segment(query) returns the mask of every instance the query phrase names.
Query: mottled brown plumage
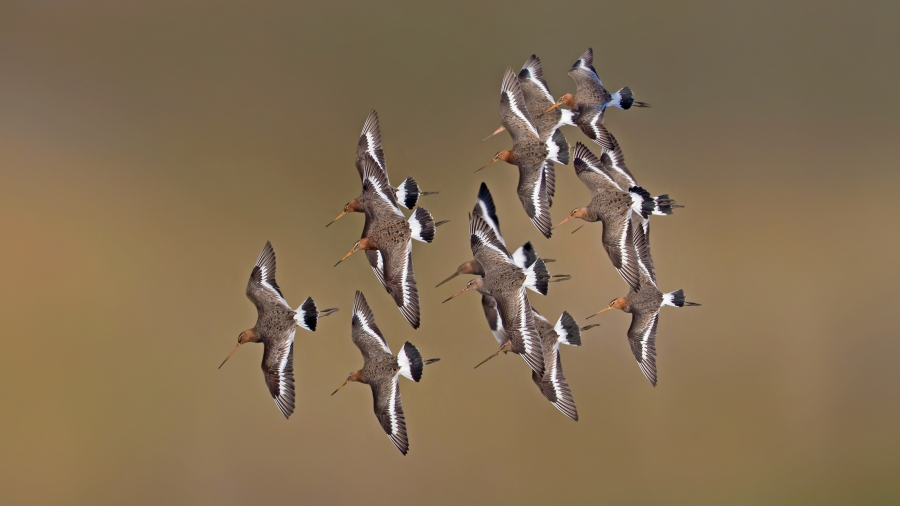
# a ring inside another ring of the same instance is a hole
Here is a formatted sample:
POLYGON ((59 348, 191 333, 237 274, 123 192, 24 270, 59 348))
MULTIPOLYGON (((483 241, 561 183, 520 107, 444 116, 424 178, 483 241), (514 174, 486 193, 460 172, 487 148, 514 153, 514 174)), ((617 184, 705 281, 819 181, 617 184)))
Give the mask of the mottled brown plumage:
POLYGON ((499 151, 487 166, 498 161, 504 161, 517 166, 519 170, 519 182, 517 188, 517 193, 526 213, 541 233, 549 238, 551 233, 551 224, 549 210, 550 205, 544 164, 550 154, 547 144, 540 137, 528 113, 517 76, 511 69, 507 69, 501 88, 500 119, 502 124, 512 137, 513 145, 512 149, 499 151))
MULTIPOLYGON (((639 283, 630 289, 628 295, 612 300, 606 308, 588 317, 589 318, 611 309, 618 309, 632 314, 632 322, 627 334, 630 346, 641 370, 654 387, 657 383, 656 352, 655 348, 659 310, 664 304, 676 307, 699 306, 699 304, 685 301, 684 293, 681 289, 668 293, 660 292, 650 272, 652 268, 643 257, 639 257, 639 283)), ((636 250, 640 250, 646 247, 646 243, 642 228, 638 223, 631 226, 636 250)))
POLYGON ((382 427, 396 447, 405 455, 409 447, 405 420, 399 388, 398 375, 403 375, 417 382, 420 380, 424 366, 439 360, 435 359, 423 361, 417 349, 407 342, 397 356, 393 355, 375 321, 374 316, 362 293, 357 291, 355 296, 352 320, 352 341, 362 353, 364 361, 363 368, 351 373, 346 380, 332 395, 350 382, 360 382, 369 385, 373 393, 374 411, 382 427))
POLYGON ((484 295, 489 295, 495 299, 499 315, 508 340, 498 352, 509 351, 520 354, 534 371, 540 375, 544 373, 543 354, 540 338, 535 328, 534 319, 525 289, 526 275, 520 267, 516 265, 492 227, 477 214, 470 216, 470 240, 474 259, 484 268, 484 276, 471 280, 464 289, 450 297, 447 301, 466 291, 474 290, 484 295))
POLYGON ((300 326, 308 330, 314 331, 319 317, 327 316, 338 309, 332 308, 319 312, 312 298, 308 298, 297 310, 290 309, 275 279, 276 264, 274 250, 268 241, 260 254, 252 272, 247 286, 246 295, 256 306, 258 313, 256 325, 240 334, 238 343, 222 364, 243 344, 251 342, 262 342, 264 346, 262 365, 266 383, 280 411, 287 418, 294 412, 295 404, 293 365, 293 344, 296 326, 300 326))
POLYGON ((368 197, 370 202, 366 210, 366 226, 363 232, 363 236, 341 260, 338 264, 356 251, 363 250, 375 252, 374 257, 368 258, 376 275, 393 298, 401 312, 413 328, 418 328, 420 323, 420 313, 418 295, 411 255, 412 248, 411 239, 429 242, 433 239, 435 226, 430 214, 423 208, 419 207, 408 221, 404 218, 397 205, 395 196, 390 191, 384 176, 370 156, 364 156, 364 192, 368 197))
MULTIPOLYGON (((355 164, 361 178, 361 182, 365 183, 364 170, 365 159, 369 157, 374 161, 378 169, 383 173, 387 188, 389 188, 398 204, 408 209, 414 208, 418 201, 419 196, 434 194, 438 192, 425 192, 421 190, 415 180, 409 177, 397 187, 390 186, 388 173, 386 167, 377 112, 373 109, 367 118, 359 138, 358 143, 355 164)), ((365 212, 372 199, 366 193, 364 188, 360 195, 345 205, 341 214, 326 225, 326 228, 349 212, 365 212)))

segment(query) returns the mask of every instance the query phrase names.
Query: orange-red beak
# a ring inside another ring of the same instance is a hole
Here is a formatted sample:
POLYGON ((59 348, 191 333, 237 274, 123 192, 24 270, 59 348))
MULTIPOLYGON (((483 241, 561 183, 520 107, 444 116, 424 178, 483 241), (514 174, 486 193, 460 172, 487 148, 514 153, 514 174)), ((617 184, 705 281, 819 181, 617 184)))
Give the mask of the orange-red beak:
POLYGON ((326 225, 326 228, 338 220, 346 214, 346 211, 344 211, 333 220, 326 225))
POLYGON ((497 129, 497 130, 487 137, 481 140, 478 144, 482 143, 492 137, 504 131, 506 127, 502 126, 497 129))
POLYGON ((572 215, 569 216, 553 228, 558 228, 573 218, 575 217, 572 215))
POLYGON ((585 319, 589 319, 604 312, 613 308, 612 306, 608 306, 608 307, 589 316, 585 319))
POLYGON ((243 343, 238 343, 228 355, 226 358, 218 368, 220 369, 224 364, 243 343))
POLYGON ((442 302, 443 303, 444 303, 456 297, 469 290, 470 289, 468 285, 467 287, 466 287, 450 297, 442 302))

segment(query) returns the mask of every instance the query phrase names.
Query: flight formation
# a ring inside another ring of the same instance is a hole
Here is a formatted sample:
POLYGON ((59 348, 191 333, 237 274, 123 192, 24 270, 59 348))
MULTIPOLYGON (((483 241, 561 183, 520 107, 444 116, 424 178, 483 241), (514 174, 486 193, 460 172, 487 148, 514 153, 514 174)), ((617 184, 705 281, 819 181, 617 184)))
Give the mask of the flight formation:
MULTIPOLYGON (((612 94, 603 85, 593 66, 593 52, 589 48, 572 66, 568 73, 575 85, 575 93, 566 93, 555 101, 545 81, 540 60, 533 54, 518 73, 508 68, 501 83, 499 111, 500 127, 491 136, 508 131, 513 146, 497 153, 484 168, 501 161, 518 167, 519 179, 516 191, 527 217, 544 237, 550 239, 554 230, 572 219, 603 223, 597 235, 610 261, 629 287, 626 295, 614 299, 588 319, 613 308, 633 315, 627 338, 639 368, 653 386, 657 385, 656 336, 661 306, 683 307, 700 305, 686 300, 683 290, 659 291, 650 246, 650 216, 670 215, 679 206, 665 194, 655 196, 640 186, 626 164, 622 148, 603 123, 607 108, 649 107, 648 103, 636 101, 627 86, 612 94), (556 164, 569 165, 590 192, 590 201, 553 227, 550 213, 556 186, 556 164), (575 126, 595 145, 592 151, 579 140, 572 148, 562 131, 563 126, 575 126)), ((546 265, 554 260, 540 258, 530 241, 511 252, 501 234, 497 210, 489 187, 482 181, 468 220, 472 257, 437 287, 462 275, 474 275, 463 288, 446 299, 445 303, 469 291, 478 291, 487 325, 499 348, 475 368, 501 353, 520 354, 531 370, 531 378, 544 397, 566 416, 578 421, 577 407, 562 365, 559 345, 581 346, 582 333, 598 325, 580 326, 566 310, 555 321, 545 318, 532 305, 528 296, 547 295, 551 283, 569 280, 569 274, 550 274, 546 265)), ((422 197, 438 193, 423 191, 411 176, 393 187, 388 176, 377 112, 369 113, 358 140, 355 163, 361 182, 361 191, 326 228, 348 213, 363 213, 364 221, 361 237, 335 267, 362 249, 374 274, 412 329, 419 329, 421 310, 413 262, 413 240, 431 244, 444 221, 437 221, 419 204, 422 197), (406 218, 401 208, 413 211, 406 218)), ((293 347, 296 326, 315 332, 319 319, 336 312, 336 308, 319 310, 311 296, 295 310, 288 304, 275 279, 275 252, 267 242, 252 270, 245 294, 257 307, 258 318, 254 328, 243 331, 226 361, 242 344, 260 342, 264 345, 262 364, 264 378, 278 409, 287 419, 295 410, 293 347)), ((425 359, 409 341, 393 354, 362 292, 356 290, 350 320, 350 339, 362 353, 363 367, 351 373, 332 395, 352 381, 371 386, 376 419, 395 446, 405 455, 410 448, 400 393, 400 375, 419 383, 424 367, 440 359, 425 359)), ((340 268, 359 269, 350 261, 340 268)))

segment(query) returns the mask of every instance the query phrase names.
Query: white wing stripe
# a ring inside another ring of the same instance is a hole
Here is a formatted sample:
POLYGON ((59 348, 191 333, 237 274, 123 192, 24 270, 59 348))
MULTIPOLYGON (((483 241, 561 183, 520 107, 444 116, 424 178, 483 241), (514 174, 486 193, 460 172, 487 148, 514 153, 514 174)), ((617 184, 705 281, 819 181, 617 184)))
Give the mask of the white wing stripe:
POLYGON ((474 234, 480 239, 483 244, 497 252, 508 258, 510 254, 506 251, 503 251, 496 247, 490 239, 484 232, 480 230, 476 230, 474 234))
POLYGON ((366 142, 367 146, 366 150, 367 152, 380 168, 380 169, 386 173, 384 166, 382 166, 376 154, 374 146, 375 144, 375 140, 371 132, 366 132, 366 142))
POLYGON ((540 179, 536 182, 532 194, 532 202, 534 206, 536 216, 540 213, 540 192, 541 188, 540 179))
POLYGON ((397 419, 397 394, 399 390, 398 382, 399 374, 400 373, 393 375, 392 382, 391 394, 389 399, 388 408, 391 425, 391 435, 398 436, 399 434, 397 419))
POLYGON ((504 91, 503 93, 506 95, 509 101, 510 107, 514 114, 520 118, 524 124, 528 126, 529 129, 537 138, 538 134, 534 126, 528 118, 523 114, 520 104, 516 103, 514 95, 512 93, 504 91))
POLYGON ((542 91, 546 99, 551 102, 555 102, 555 101, 549 91, 540 80, 536 79, 533 74, 530 68, 529 70, 529 80, 542 91))
POLYGON ((382 350, 391 355, 391 351, 388 346, 370 326, 370 322, 366 319, 366 315, 361 312, 356 312, 355 314, 359 320, 362 329, 365 333, 373 338, 377 342, 381 344, 382 350))
POLYGON ((522 288, 517 298, 517 301, 519 305, 519 326, 518 330, 522 336, 522 339, 526 353, 530 355, 533 350, 533 344, 529 338, 529 329, 527 327, 526 312, 528 307, 526 294, 524 288, 522 288))
POLYGON ((481 216, 484 220, 491 228, 495 232, 497 237, 500 241, 505 247, 505 242, 496 223, 491 219, 488 209, 484 202, 478 199, 477 205, 481 210, 481 216))
POLYGON ((410 292, 410 286, 409 263, 412 246, 412 242, 409 240, 407 247, 406 254, 403 259, 402 282, 403 304, 405 307, 409 302, 411 297, 410 292))

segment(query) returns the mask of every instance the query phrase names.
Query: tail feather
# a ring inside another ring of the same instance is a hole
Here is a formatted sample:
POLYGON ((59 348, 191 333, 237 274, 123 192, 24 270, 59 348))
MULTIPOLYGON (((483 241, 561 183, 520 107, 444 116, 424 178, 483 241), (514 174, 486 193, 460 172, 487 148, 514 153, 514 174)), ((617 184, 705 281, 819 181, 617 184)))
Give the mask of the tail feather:
POLYGON ((398 203, 407 209, 411 209, 415 207, 422 192, 415 180, 411 177, 407 177, 396 189, 396 194, 398 203))
POLYGON ((557 146, 558 150, 555 161, 567 165, 569 161, 569 146, 566 138, 560 129, 556 129, 551 137, 551 142, 557 146))
POLYGON ((557 334, 559 343, 574 346, 581 346, 581 332, 575 320, 570 314, 564 311, 555 325, 554 330, 557 334))
POLYGON ((526 287, 543 295, 546 295, 548 290, 550 277, 543 260, 538 258, 532 265, 525 270, 526 277, 525 284, 526 287))
POLYGON ((404 376, 417 382, 421 380, 424 364, 422 357, 416 347, 407 341, 397 357, 398 365, 401 367, 399 373, 404 376))
POLYGON ((683 290, 679 289, 669 293, 663 294, 663 300, 662 305, 667 305, 676 307, 695 306, 700 306, 700 304, 686 301, 685 296, 683 290))
POLYGON ((412 238, 419 241, 429 243, 433 240, 435 233, 435 223, 433 218, 427 210, 421 207, 418 207, 408 221, 410 225, 412 233, 412 238))
POLYGON ((311 331, 316 331, 317 322, 319 317, 319 312, 313 299, 310 296, 301 306, 297 308, 294 318, 297 325, 311 331))
POLYGON ((631 195, 632 201, 632 209, 643 217, 646 218, 656 210, 656 202, 645 189, 637 186, 633 186, 628 190, 631 195))
POLYGON ((530 241, 524 244, 515 251, 512 256, 513 257, 513 261, 520 269, 526 269, 532 266, 537 261, 538 257, 530 241))
POLYGON ((629 87, 623 87, 617 92, 612 94, 612 98, 610 104, 611 105, 624 109, 628 109, 634 104, 634 100, 633 96, 632 91, 629 87))
POLYGON ((653 206, 652 214, 661 215, 668 215, 673 213, 673 208, 682 207, 675 204, 675 200, 669 198, 668 194, 663 194, 652 199, 654 207, 653 206))

